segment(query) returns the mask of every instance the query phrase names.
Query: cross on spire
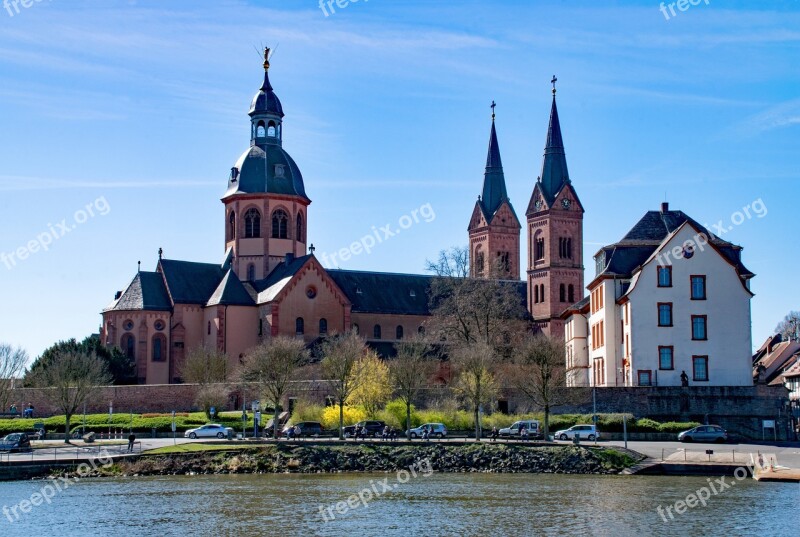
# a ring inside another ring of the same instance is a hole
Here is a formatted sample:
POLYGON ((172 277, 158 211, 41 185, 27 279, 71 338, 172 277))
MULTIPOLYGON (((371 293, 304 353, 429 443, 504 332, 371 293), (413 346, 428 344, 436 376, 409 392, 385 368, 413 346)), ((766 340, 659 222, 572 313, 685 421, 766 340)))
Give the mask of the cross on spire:
POLYGON ((495 116, 495 112, 496 104, 494 100, 493 100, 491 105, 490 106, 492 110, 492 119, 494 122, 495 116))
POLYGON ((553 77, 551 81, 552 86, 553 85, 552 93, 555 97, 556 93, 556 83, 558 79, 557 78, 554 74, 553 77))

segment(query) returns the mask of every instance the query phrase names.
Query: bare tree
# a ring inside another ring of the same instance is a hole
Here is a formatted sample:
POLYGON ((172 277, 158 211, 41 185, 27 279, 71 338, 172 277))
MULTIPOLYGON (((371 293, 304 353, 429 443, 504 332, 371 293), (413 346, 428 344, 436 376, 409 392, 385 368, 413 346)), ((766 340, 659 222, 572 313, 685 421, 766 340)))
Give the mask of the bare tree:
POLYGON ((426 386, 433 371, 433 361, 428 357, 431 353, 431 347, 423 338, 416 336, 410 339, 402 341, 397 345, 398 356, 389 363, 389 372, 399 398, 406 404, 406 430, 410 440, 411 419, 411 406, 421 391, 426 386))
POLYGON ((800 341, 800 311, 792 311, 776 326, 776 333, 781 334, 784 341, 800 341))
POLYGON ((355 332, 349 332, 342 335, 328 339, 322 346, 322 371, 339 407, 339 438, 343 439, 344 414, 343 406, 365 375, 361 374, 362 358, 367 351, 365 343, 355 332))
POLYGON ((492 346, 484 342, 478 342, 471 345, 458 348, 455 354, 455 364, 459 371, 454 388, 457 393, 462 397, 474 414, 476 441, 481 439, 481 427, 480 412, 482 406, 491 404, 499 393, 499 385, 492 369, 496 354, 492 346))
POLYGON ((565 363, 565 351, 563 342, 541 334, 528 336, 519 346, 515 353, 514 363, 511 372, 512 384, 536 406, 542 408, 544 412, 544 433, 546 439, 549 432, 549 425, 551 408, 567 403, 571 400, 572 394, 566 390, 566 379, 571 370, 567 370, 565 363))
POLYGON ((245 357, 240 374, 241 379, 246 382, 254 382, 273 406, 274 411, 273 422, 273 437, 278 438, 280 431, 278 424, 278 420, 280 404, 299 368, 308 360, 309 354, 305 347, 304 342, 300 339, 279 336, 270 339, 251 350, 245 357))
POLYGON ((226 355, 215 348, 207 346, 201 346, 190 350, 182 367, 182 376, 187 382, 200 385, 195 398, 195 403, 211 418, 210 409, 224 406, 228 398, 228 390, 219 384, 226 382, 228 376, 228 360, 226 355))
POLYGON ((6 344, 0 344, 0 411, 6 411, 9 407, 11 392, 25 371, 25 367, 28 360, 28 355, 22 348, 14 348, 6 344))
POLYGON ((519 282, 500 279, 508 276, 499 260, 490 264, 488 278, 469 278, 469 256, 466 248, 455 247, 447 251, 441 251, 437 262, 427 261, 427 270, 436 276, 432 282, 429 300, 432 316, 430 321, 431 335, 437 339, 459 344, 486 343, 499 349, 507 343, 517 324, 522 323, 526 316, 525 297, 519 293, 519 282))
POLYGON ((44 396, 52 402, 65 416, 65 442, 69 444, 71 418, 81 406, 100 391, 101 387, 110 383, 112 379, 105 362, 92 353, 70 351, 56 353, 48 360, 42 362, 33 375, 32 383, 35 387, 44 388, 44 396))

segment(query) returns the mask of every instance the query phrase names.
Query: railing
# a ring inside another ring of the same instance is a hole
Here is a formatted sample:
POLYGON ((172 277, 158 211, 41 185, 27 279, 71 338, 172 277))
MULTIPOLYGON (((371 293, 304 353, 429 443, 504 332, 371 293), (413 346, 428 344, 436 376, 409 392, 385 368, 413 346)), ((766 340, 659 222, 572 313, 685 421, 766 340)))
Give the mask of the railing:
POLYGON ((750 451, 738 451, 724 447, 719 448, 715 448, 701 449, 669 448, 662 448, 661 458, 661 462, 707 463, 728 463, 733 464, 750 462, 750 451))
POLYGON ((62 446, 44 447, 33 447, 30 452, 0 452, 0 463, 8 464, 30 462, 30 463, 75 460, 105 458, 109 456, 118 457, 142 452, 142 445, 141 441, 135 441, 131 447, 127 444, 103 444, 79 446, 66 444, 62 446))

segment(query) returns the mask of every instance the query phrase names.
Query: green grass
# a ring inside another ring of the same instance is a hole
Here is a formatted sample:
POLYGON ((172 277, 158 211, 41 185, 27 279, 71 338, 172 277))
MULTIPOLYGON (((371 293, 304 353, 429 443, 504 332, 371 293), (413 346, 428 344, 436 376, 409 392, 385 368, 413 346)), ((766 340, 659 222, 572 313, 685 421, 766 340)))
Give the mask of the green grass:
MULTIPOLYGON (((155 415, 151 414, 143 418, 141 414, 133 414, 133 421, 129 413, 116 413, 109 423, 109 414, 103 414, 90 414, 86 416, 86 432, 93 431, 98 433, 107 432, 109 428, 127 430, 131 427, 138 431, 150 431, 153 427, 159 432, 167 432, 171 430, 172 418, 169 413, 155 415)), ((21 419, 0 419, 0 436, 19 431, 33 431, 35 423, 43 423, 48 433, 64 433, 65 425, 65 417, 62 415, 45 418, 21 419)), ((176 416, 175 420, 178 431, 184 431, 210 422, 203 412, 199 412, 176 416)), ((218 415, 216 422, 239 431, 242 427, 241 412, 223 412, 218 415)), ((83 415, 79 414, 72 417, 70 425, 71 431, 80 430, 83 425, 83 415)), ((253 418, 252 413, 248 413, 247 428, 253 428, 253 418)))
POLYGON ((143 452, 147 455, 158 455, 182 453, 211 452, 220 451, 239 451, 251 448, 251 446, 242 445, 214 444, 187 443, 174 446, 167 446, 143 452))
POLYGON ((622 452, 614 449, 607 448, 605 449, 592 449, 591 451, 601 460, 604 465, 610 468, 619 468, 619 469, 631 467, 637 463, 635 459, 627 453, 622 452))

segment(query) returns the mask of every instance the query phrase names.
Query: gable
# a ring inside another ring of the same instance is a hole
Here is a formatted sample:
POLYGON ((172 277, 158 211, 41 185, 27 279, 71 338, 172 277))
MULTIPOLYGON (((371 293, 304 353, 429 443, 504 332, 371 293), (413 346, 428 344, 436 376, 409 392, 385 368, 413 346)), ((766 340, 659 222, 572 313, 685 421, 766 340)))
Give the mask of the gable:
POLYGON ((521 228, 519 221, 510 203, 506 199, 499 207, 489 222, 490 225, 497 225, 499 226, 521 228))
POLYGON ((480 202, 476 202, 475 207, 472 214, 468 228, 470 231, 478 228, 485 227, 489 224, 488 223, 483 213, 480 202))

